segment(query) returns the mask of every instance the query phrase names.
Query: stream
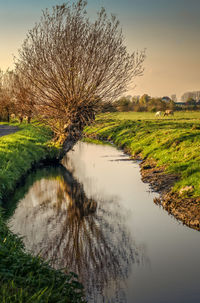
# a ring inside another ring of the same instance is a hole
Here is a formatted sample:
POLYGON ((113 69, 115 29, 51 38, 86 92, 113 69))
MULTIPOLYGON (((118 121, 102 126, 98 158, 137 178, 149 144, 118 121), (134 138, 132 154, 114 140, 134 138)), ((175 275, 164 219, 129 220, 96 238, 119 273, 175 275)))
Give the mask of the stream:
POLYGON ((122 303, 200 303, 200 232, 191 229, 176 220, 160 207, 153 203, 153 199, 159 195, 151 191, 149 185, 141 181, 139 162, 131 160, 122 152, 111 146, 105 145, 97 145, 80 142, 67 155, 60 166, 42 168, 33 171, 19 187, 7 205, 7 218, 10 229, 15 233, 22 236, 26 249, 34 254, 40 254, 45 260, 49 260, 54 268, 62 268, 65 272, 73 271, 79 275, 79 279, 84 285, 88 302, 103 303, 122 303))

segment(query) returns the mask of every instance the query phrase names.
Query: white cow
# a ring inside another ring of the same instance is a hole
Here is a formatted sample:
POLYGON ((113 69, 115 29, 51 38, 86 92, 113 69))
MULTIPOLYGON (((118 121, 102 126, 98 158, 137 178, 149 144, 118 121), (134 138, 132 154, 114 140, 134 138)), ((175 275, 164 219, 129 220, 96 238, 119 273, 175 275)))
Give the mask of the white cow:
POLYGON ((156 117, 160 117, 162 114, 162 112, 161 111, 157 111, 155 115, 156 117))

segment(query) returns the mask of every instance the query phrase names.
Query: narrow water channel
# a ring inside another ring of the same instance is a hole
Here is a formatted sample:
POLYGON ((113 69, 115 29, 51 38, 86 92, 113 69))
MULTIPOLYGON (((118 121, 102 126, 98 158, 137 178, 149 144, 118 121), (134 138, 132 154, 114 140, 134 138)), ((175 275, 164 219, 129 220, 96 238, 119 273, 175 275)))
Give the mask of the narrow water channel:
POLYGON ((129 159, 127 155, 111 146, 94 145, 85 143, 78 143, 63 161, 63 166, 39 169, 30 174, 24 184, 17 189, 10 205, 17 205, 7 221, 11 230, 23 237, 26 248, 35 254, 39 254, 47 260, 51 260, 53 267, 76 272, 85 287, 88 302, 107 303, 115 302, 140 303, 200 303, 200 233, 185 226, 177 221, 161 208, 153 203, 153 199, 157 194, 151 192, 148 185, 141 182, 139 164, 129 159))

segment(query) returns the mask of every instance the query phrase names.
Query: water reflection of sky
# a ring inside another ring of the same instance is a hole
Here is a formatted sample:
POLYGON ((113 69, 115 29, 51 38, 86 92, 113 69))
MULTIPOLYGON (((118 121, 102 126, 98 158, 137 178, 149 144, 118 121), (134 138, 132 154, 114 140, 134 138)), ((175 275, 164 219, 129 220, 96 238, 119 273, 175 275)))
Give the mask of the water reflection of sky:
POLYGON ((21 199, 12 217, 9 221, 9 226, 14 232, 23 236, 25 245, 28 250, 40 255, 47 260, 51 260, 51 263, 54 267, 76 272, 85 286, 88 298, 93 301, 95 297, 95 302, 102 302, 103 298, 114 302, 121 301, 126 302, 125 283, 131 272, 132 264, 141 264, 145 259, 143 246, 137 247, 130 232, 126 227, 125 223, 128 212, 119 205, 117 196, 114 196, 104 193, 101 198, 98 192, 96 198, 94 193, 89 197, 85 194, 83 185, 76 181, 70 172, 60 166, 60 168, 42 169, 34 173, 32 177, 34 179, 24 198, 21 199))
POLYGON ((51 259, 52 264, 57 268, 65 268, 79 273, 80 278, 86 287, 88 297, 90 302, 104 302, 169 303, 190 302, 195 303, 200 301, 199 280, 199 254, 200 250, 199 233, 180 224, 159 207, 153 203, 154 193, 149 192, 148 185, 141 182, 138 163, 132 161, 128 161, 128 157, 121 152, 111 147, 79 143, 63 162, 64 167, 43 169, 30 175, 24 187, 24 196, 20 201, 9 223, 13 231, 23 236, 26 247, 35 253, 39 253, 46 259, 51 259))

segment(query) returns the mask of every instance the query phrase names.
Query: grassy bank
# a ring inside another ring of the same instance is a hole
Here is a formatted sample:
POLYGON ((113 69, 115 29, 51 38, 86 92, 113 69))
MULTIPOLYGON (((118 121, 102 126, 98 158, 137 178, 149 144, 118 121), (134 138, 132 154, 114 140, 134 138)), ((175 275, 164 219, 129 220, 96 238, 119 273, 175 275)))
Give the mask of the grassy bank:
POLYGON ((43 126, 29 125, 22 124, 19 128, 19 131, 13 134, 6 136, 0 137, 0 201, 4 198, 15 188, 16 184, 22 176, 26 174, 29 169, 36 163, 46 158, 55 156, 56 148, 50 146, 49 140, 51 139, 52 135, 50 130, 42 127, 43 126))
MULTIPOLYGON (((21 239, 10 232, 7 227, 3 219, 2 212, 0 212, 0 301, 5 303, 14 302, 22 302, 26 303, 31 302, 83 302, 82 286, 78 283, 77 278, 74 274, 66 275, 60 271, 52 269, 48 264, 44 262, 38 257, 34 257, 25 251, 21 239)), ((10 197, 9 196, 22 176, 24 176, 31 168, 35 164, 42 160, 56 157, 57 149, 51 145, 49 141, 52 137, 51 131, 38 125, 21 125, 19 131, 14 134, 6 136, 0 138, 0 200, 10 197)))
POLYGON ((175 174, 179 175, 179 179, 173 186, 172 191, 185 197, 200 197, 200 187, 199 183, 200 177, 200 155, 199 151, 200 147, 200 112, 175 112, 175 116, 156 118, 154 113, 138 113, 132 112, 130 113, 112 113, 99 115, 93 125, 85 129, 85 135, 92 140, 108 140, 114 142, 115 145, 126 150, 134 156, 139 155, 144 159, 154 159, 159 167, 164 167, 166 173, 175 174), (184 190, 185 186, 189 186, 189 190, 184 190))

